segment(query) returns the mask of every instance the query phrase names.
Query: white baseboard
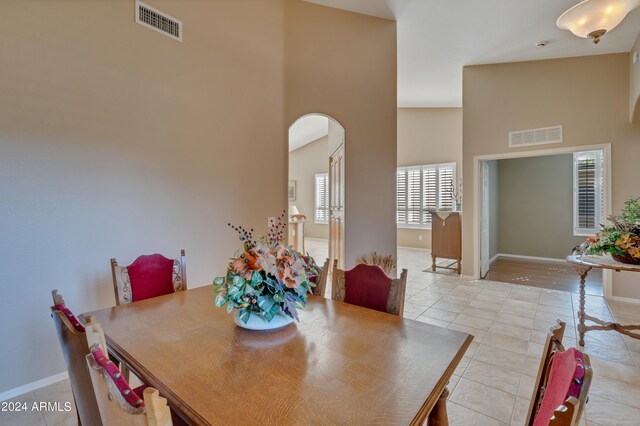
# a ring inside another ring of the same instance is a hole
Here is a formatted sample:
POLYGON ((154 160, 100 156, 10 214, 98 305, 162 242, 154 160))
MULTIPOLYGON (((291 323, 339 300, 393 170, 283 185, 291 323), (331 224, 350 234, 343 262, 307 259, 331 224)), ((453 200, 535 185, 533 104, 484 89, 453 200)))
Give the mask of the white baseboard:
POLYGON ((15 397, 23 394, 29 392, 36 390, 54 383, 64 380, 68 378, 68 372, 64 370, 64 372, 51 376, 45 378, 40 380, 29 383, 0 393, 0 401, 4 401, 15 397))
POLYGON ((496 260, 500 255, 499 253, 495 255, 489 260, 489 264, 490 264, 496 260))
POLYGON ((551 258, 543 257, 531 256, 511 254, 502 253, 498 253, 495 257, 502 257, 522 259, 531 260, 547 261, 551 262, 562 263, 566 263, 566 259, 551 258))
POLYGON ((605 299, 608 301, 617 302, 627 303, 636 305, 640 305, 640 300, 638 299, 630 298, 619 296, 609 296, 611 297, 605 299))

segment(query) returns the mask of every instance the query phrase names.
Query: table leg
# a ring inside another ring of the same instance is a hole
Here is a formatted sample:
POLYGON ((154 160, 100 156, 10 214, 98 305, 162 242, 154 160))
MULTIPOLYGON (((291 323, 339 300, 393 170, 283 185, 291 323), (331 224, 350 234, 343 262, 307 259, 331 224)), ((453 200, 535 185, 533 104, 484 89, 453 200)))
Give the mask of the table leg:
POLYGON ((445 387, 437 402, 428 416, 427 421, 427 426, 448 426, 448 419, 446 407, 446 402, 449 395, 449 390, 445 387))
POLYGON ((587 275, 591 267, 581 266, 576 265, 575 268, 580 278, 580 297, 578 317, 579 319, 578 329, 579 335, 579 346, 584 349, 584 339, 586 330, 585 321, 585 283, 587 275))
POLYGON ((432 271, 436 272, 436 258, 433 254, 432 257, 432 271))

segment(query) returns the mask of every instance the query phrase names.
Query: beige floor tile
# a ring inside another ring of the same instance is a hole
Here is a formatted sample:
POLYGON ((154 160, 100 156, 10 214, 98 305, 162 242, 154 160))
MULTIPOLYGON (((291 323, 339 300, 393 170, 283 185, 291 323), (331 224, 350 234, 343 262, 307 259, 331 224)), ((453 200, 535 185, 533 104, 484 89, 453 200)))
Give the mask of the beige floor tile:
POLYGON ((518 389, 517 395, 528 400, 532 399, 533 392, 535 385, 536 378, 522 374, 520 378, 519 388, 518 389))
POLYGON ((470 334, 474 337, 474 342, 480 343, 484 337, 486 333, 486 331, 458 324, 453 323, 447 328, 463 332, 470 334))
POLYGON ((540 359, 537 357, 533 357, 527 356, 525 358, 523 367, 521 372, 526 375, 533 376, 537 376, 539 369, 540 363, 540 359))
POLYGON ((637 426, 640 422, 640 409, 608 400, 599 396, 593 395, 590 398, 590 402, 586 405, 587 409, 587 423, 592 421, 603 425, 630 426, 637 426))
POLYGON ((524 318, 534 319, 536 313, 535 309, 527 309, 515 306, 505 306, 503 305, 499 312, 502 313, 517 316, 524 318))
POLYGON ((477 351, 480 345, 480 343, 475 341, 472 341, 467 349, 466 353, 465 351, 465 356, 473 357, 477 351))
POLYGON ((475 300, 468 305, 469 307, 481 309, 498 313, 502 307, 502 304, 499 302, 493 302, 481 300, 475 300))
POLYGON ((516 397, 514 395, 468 380, 463 377, 460 380, 451 396, 450 400, 469 409, 493 418, 504 423, 510 423, 512 416, 516 397))
POLYGON ((509 370, 474 359, 469 364, 464 372, 463 377, 469 380, 489 386, 496 389, 516 395, 520 384, 520 374, 511 370, 509 370))
POLYGON ((462 313, 455 318, 454 322, 452 323, 484 330, 488 330, 492 323, 492 320, 487 319, 479 318, 462 313))
POLYGON ((488 331, 501 334, 528 341, 530 337, 531 328, 525 327, 519 327, 511 324, 507 324, 499 322, 494 322, 490 327, 488 331))
POLYGON ((537 343, 529 341, 528 343, 527 352, 526 351, 527 356, 535 358, 541 358, 544 351, 544 345, 542 344, 537 343))
POLYGON ((473 359, 478 360, 493 365, 511 370, 520 373, 522 372, 525 359, 525 355, 497 348, 483 344, 481 344, 473 359))
POLYGON ((422 316, 418 316, 420 317, 415 318, 415 320, 425 323, 441 327, 446 328, 450 325, 450 322, 448 322, 428 317, 422 316))
POLYGON ((532 330, 530 338, 530 341, 533 342, 543 344, 545 343, 548 335, 548 332, 546 332, 538 330, 532 330))
POLYGON ((34 395, 37 401, 53 402, 58 404, 57 410, 49 411, 43 411, 42 414, 47 425, 58 425, 63 426, 67 425, 71 426, 77 424, 77 418, 76 409, 70 383, 68 379, 66 379, 40 389, 34 391, 34 395))
POLYGON ((445 300, 440 300, 432 306, 434 308, 446 310, 457 313, 461 313, 467 306, 467 304, 454 303, 443 301, 445 300))
POLYGON ((449 397, 455 388, 461 377, 457 375, 454 374, 449 381, 449 382, 447 385, 447 389, 448 389, 450 393, 449 397))
POLYGON ((427 317, 443 321, 450 323, 455 320, 458 315, 457 313, 445 310, 432 307, 426 310, 421 316, 427 317))
POLYGON ((640 409, 640 386, 634 386, 624 382, 610 379, 606 377, 599 375, 592 382, 590 390, 590 395, 597 395, 617 402, 636 407, 640 409))
POLYGON ((521 354, 527 354, 528 341, 523 339, 516 338, 502 334, 496 333, 490 331, 485 334, 482 344, 509 351, 521 354))
POLYGON ((497 312, 489 310, 469 306, 463 310, 462 314, 484 319, 493 320, 497 316, 497 312))
POLYGON ((457 375, 458 376, 463 376, 466 369, 471 361, 471 357, 464 356, 460 361, 453 374, 457 375))
POLYGON ((523 398, 518 396, 515 403, 514 410, 510 425, 515 426, 521 426, 525 424, 529 409, 530 402, 529 399, 523 398))
POLYGON ((595 356, 590 356, 592 366, 594 373, 594 380, 596 380, 598 376, 603 376, 614 380, 618 380, 633 385, 640 383, 640 371, 636 368, 631 368, 627 365, 605 360, 595 356))
POLYGON ((517 315, 513 315, 502 312, 499 312, 497 316, 494 319, 494 321, 510 325, 531 329, 533 325, 535 319, 523 317, 517 315))
POLYGON ((501 426, 505 424, 503 423, 460 405, 452 402, 447 403, 447 409, 449 420, 449 426, 501 426))

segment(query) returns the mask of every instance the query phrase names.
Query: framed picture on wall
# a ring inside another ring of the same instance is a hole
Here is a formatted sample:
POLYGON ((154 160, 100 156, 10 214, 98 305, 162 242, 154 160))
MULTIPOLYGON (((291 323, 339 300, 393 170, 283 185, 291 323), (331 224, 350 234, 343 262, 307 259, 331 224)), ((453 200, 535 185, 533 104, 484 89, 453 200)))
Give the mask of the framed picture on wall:
POLYGON ((289 181, 288 184, 288 200, 291 201, 295 201, 296 199, 296 181, 289 181))

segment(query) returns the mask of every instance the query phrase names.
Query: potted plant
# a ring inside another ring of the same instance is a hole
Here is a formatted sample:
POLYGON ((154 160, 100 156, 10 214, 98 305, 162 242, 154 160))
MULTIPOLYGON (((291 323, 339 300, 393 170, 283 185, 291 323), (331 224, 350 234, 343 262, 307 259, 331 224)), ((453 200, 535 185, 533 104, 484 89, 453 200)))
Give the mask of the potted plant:
POLYGON ((269 230, 267 235, 254 240, 252 233, 253 229, 247 230, 240 226, 228 225, 238 232, 243 248, 236 253, 229 263, 226 275, 214 279, 214 288, 217 293, 215 304, 218 308, 227 305, 227 311, 232 312, 235 308, 234 321, 240 327, 259 330, 279 328, 288 324, 295 319, 299 321, 297 310, 304 308, 307 301, 307 295, 315 285, 311 280, 317 273, 313 262, 306 262, 302 255, 289 246, 283 245, 286 211, 269 230))
POLYGON ((624 207, 619 215, 609 217, 610 225, 605 227, 594 237, 589 237, 584 244, 583 251, 590 254, 598 254, 609 253, 614 260, 624 263, 635 264, 640 264, 640 197, 631 197, 625 203, 624 207))

